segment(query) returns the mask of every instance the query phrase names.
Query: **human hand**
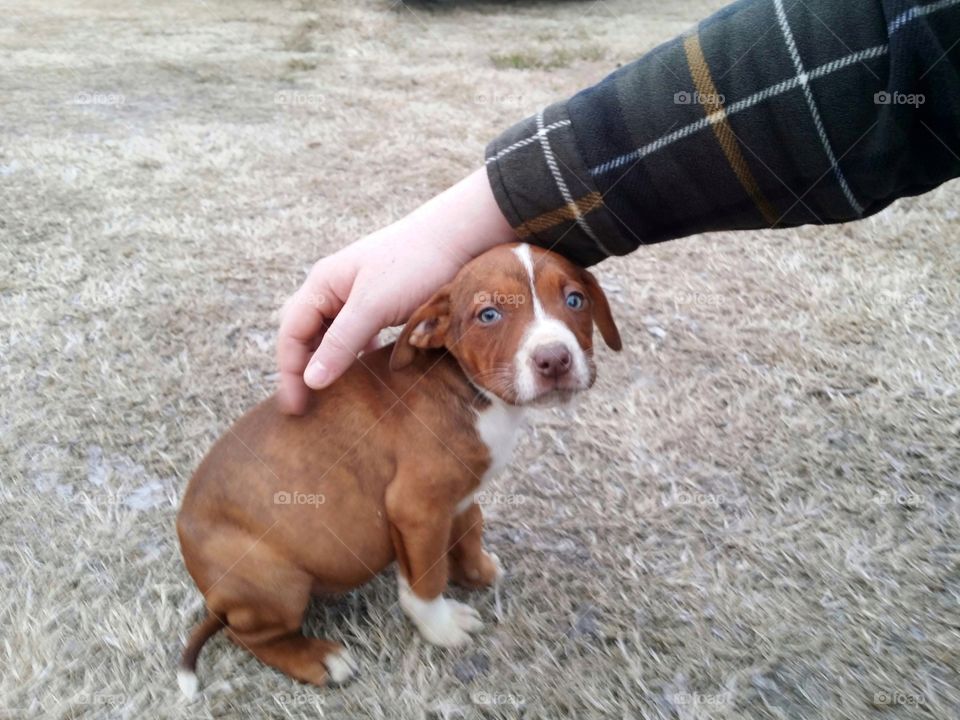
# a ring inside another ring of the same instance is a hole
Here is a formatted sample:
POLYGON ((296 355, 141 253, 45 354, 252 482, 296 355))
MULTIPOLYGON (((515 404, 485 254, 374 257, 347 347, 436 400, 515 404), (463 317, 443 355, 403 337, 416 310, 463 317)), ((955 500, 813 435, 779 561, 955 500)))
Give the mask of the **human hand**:
POLYGON ((493 198, 485 171, 481 168, 448 190, 432 199, 409 215, 317 262, 300 288, 283 307, 277 354, 280 373, 279 399, 287 413, 300 414, 305 410, 310 388, 322 389, 338 378, 383 328, 400 324, 473 257, 495 245, 517 239, 493 198))

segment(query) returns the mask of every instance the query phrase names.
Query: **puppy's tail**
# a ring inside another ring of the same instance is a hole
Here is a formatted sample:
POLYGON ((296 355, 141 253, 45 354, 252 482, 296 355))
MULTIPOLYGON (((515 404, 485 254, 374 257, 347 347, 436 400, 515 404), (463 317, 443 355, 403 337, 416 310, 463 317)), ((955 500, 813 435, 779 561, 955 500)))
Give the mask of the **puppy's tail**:
POLYGON ((190 699, 196 697, 199 685, 195 671, 197 659, 204 644, 218 631, 225 627, 225 623, 216 615, 209 613, 205 619, 194 629, 183 652, 177 673, 177 681, 182 692, 190 699))

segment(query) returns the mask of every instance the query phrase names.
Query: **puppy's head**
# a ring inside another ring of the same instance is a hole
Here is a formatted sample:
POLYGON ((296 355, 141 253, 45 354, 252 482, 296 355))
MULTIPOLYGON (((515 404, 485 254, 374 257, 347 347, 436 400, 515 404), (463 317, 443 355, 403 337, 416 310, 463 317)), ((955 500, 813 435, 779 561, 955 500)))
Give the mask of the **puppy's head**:
POLYGON ((511 404, 518 405, 560 403, 592 385, 596 377, 592 340, 594 324, 609 347, 619 351, 622 343, 605 295, 593 275, 559 255, 524 244, 512 244, 495 247, 464 266, 454 279, 412 315, 394 347, 390 368, 399 369, 410 363, 418 350, 445 347, 455 357, 473 384, 511 404))

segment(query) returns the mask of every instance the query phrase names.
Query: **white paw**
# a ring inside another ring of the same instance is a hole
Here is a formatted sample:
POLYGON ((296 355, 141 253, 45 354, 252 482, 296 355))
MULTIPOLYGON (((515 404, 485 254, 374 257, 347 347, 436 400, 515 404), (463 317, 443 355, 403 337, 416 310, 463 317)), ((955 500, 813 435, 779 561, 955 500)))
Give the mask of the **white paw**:
POLYGON ((328 654, 323 660, 329 674, 329 679, 332 684, 341 684, 347 681, 358 672, 358 665, 347 650, 343 649, 328 654))
POLYGON ((469 633, 478 631, 483 625, 478 612, 471 606, 451 600, 440 597, 433 601, 436 605, 427 616, 413 618, 421 634, 427 641, 433 644, 446 647, 455 647, 467 644, 470 640, 469 633))
POLYGON ((423 637, 430 643, 446 647, 456 647, 467 643, 470 639, 469 633, 475 632, 482 628, 483 623, 478 612, 471 606, 439 596, 431 600, 424 600, 418 597, 412 592, 404 579, 399 578, 399 597, 401 606, 414 623, 423 637))
POLYGON ((473 633, 479 631, 483 626, 483 622, 478 611, 471 606, 467 604, 447 599, 446 603, 452 610, 454 619, 458 627, 468 633, 473 633))

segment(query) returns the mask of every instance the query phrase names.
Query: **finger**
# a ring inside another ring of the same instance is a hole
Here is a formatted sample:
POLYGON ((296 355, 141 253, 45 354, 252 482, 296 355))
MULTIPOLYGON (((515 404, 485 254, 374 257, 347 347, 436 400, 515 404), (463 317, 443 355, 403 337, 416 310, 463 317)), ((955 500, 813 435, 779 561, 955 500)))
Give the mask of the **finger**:
POLYGON ((379 333, 376 333, 367 343, 362 350, 363 354, 371 353, 377 350, 383 346, 379 333))
POLYGON ((356 301, 348 301, 327 329, 319 346, 304 374, 304 380, 308 386, 317 389, 325 388, 342 375, 370 340, 380 331, 382 324, 377 313, 363 307, 356 301))
MULTIPOLYGON (((304 383, 302 371, 298 372, 282 370, 280 374, 278 397, 282 412, 294 415, 300 415, 305 411, 309 395, 309 389, 304 383)), ((305 367, 309 357, 308 353, 304 353, 303 363, 305 367)))
POLYGON ((288 300, 283 309, 277 347, 277 358, 280 375, 279 399, 282 411, 292 414, 301 414, 305 409, 310 392, 303 380, 303 374, 312 353, 323 333, 325 318, 333 315, 335 311, 332 293, 317 292, 309 287, 316 284, 308 282, 288 300))

